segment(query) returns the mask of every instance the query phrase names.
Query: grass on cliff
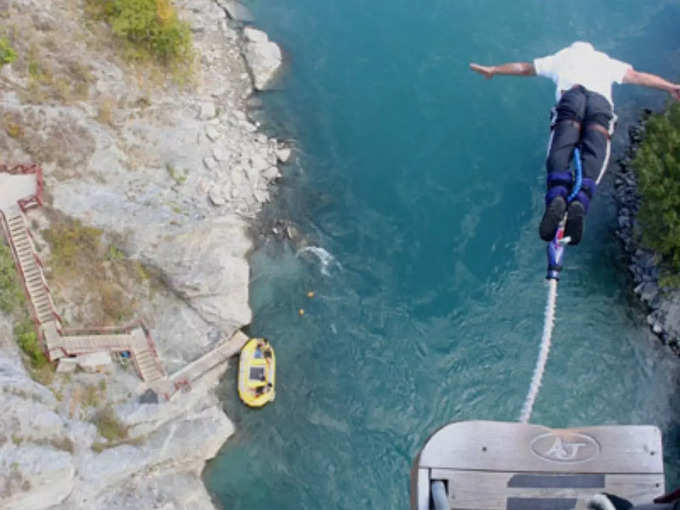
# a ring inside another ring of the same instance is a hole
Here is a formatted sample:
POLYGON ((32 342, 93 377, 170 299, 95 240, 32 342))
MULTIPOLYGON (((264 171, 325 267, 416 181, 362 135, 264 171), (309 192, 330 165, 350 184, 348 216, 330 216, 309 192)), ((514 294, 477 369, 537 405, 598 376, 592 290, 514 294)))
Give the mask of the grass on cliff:
POLYGON ((0 242, 0 310, 7 314, 11 314, 25 306, 25 299, 24 292, 21 286, 14 261, 8 246, 0 242))
POLYGON ((664 279, 669 283, 680 278, 674 278, 673 274, 680 273, 680 103, 674 103, 665 113, 650 116, 645 123, 645 134, 632 162, 638 177, 638 188, 642 198, 638 219, 642 228, 642 242, 662 256, 664 264, 670 268, 671 274, 664 279))
POLYGON ((144 60, 151 58, 164 65, 171 66, 190 63, 192 56, 192 39, 189 25, 179 18, 171 0, 86 0, 87 10, 95 18, 104 20, 110 25, 113 32, 125 45, 125 55, 132 60, 144 60))
POLYGON ((136 444, 139 440, 130 439, 128 433, 128 427, 122 423, 111 406, 106 406, 97 412, 92 420, 100 436, 104 438, 106 442, 93 442, 92 449, 96 452, 100 452, 107 448, 113 447, 122 444, 136 444))
POLYGON ((102 230, 84 225, 80 221, 67 218, 55 213, 50 220, 50 228, 41 232, 50 247, 49 265, 50 269, 49 279, 52 289, 66 301, 79 303, 79 315, 76 319, 80 326, 119 326, 133 318, 141 301, 147 299, 151 293, 157 289, 158 283, 152 271, 138 261, 129 258, 109 236, 105 237, 102 230))
POLYGON ((14 334, 18 344, 22 351, 26 367, 33 379, 43 384, 49 384, 52 380, 54 371, 43 350, 33 322, 28 313, 23 289, 9 247, 2 243, 0 247, 0 310, 5 313, 11 315, 14 320, 14 334))
POLYGON ((16 60, 17 56, 15 50, 11 47, 9 42, 4 38, 0 38, 0 69, 6 64, 10 64, 16 60))

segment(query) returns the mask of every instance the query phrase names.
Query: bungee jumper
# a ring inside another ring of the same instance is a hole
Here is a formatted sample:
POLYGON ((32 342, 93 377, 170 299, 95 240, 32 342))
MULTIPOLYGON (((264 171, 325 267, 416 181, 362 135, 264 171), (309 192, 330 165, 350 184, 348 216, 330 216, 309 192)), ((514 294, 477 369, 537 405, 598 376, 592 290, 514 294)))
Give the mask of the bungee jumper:
POLYGON ((569 238, 569 244, 576 245, 581 241, 586 214, 607 166, 610 154, 610 142, 616 119, 613 109, 612 83, 624 83, 640 85, 666 91, 676 100, 680 100, 680 85, 668 81, 656 75, 637 71, 629 64, 613 58, 597 50, 588 42, 577 41, 554 54, 535 59, 531 62, 518 62, 492 66, 487 66, 471 63, 469 68, 489 79, 496 75, 541 76, 552 79, 556 85, 556 106, 552 109, 550 126, 551 130, 546 161, 547 173, 547 190, 545 198, 545 210, 539 228, 539 235, 542 240, 549 242, 553 240, 559 224, 567 213, 564 236, 569 238), (573 183, 569 169, 575 147, 581 150, 583 177, 581 188, 576 197, 568 203, 567 198, 573 183))
POLYGON ((539 391, 549 352, 555 314, 557 292, 565 246, 579 244, 582 238, 586 213, 607 167, 615 120, 611 90, 612 83, 631 83, 665 90, 676 100, 680 100, 680 86, 655 75, 636 71, 629 65, 597 51, 588 42, 576 42, 557 53, 528 62, 508 63, 496 66, 469 65, 472 70, 490 78, 497 74, 527 76, 539 75, 551 78, 556 84, 556 105, 552 110, 547 158, 547 187, 544 213, 539 226, 539 237, 548 243, 548 294, 542 339, 537 362, 518 422, 476 421, 451 422, 433 433, 415 458, 411 473, 411 510, 418 510, 621 510, 680 510, 680 491, 665 494, 661 432, 656 426, 627 426, 619 425, 554 429, 530 423, 533 406, 539 391))

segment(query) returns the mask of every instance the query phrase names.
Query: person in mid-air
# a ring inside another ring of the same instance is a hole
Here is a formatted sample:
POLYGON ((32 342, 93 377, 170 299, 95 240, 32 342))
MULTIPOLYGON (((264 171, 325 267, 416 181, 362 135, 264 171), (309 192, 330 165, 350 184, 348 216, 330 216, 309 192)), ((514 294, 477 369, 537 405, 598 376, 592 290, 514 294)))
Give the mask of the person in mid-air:
POLYGON ((548 173, 547 178, 546 208, 539 227, 539 236, 545 241, 551 241, 565 213, 568 213, 564 236, 571 239, 570 244, 578 244, 582 237, 584 222, 591 201, 607 167, 610 151, 610 141, 616 119, 614 114, 611 89, 612 83, 629 83, 665 90, 676 100, 680 100, 680 86, 653 74, 635 71, 631 65, 612 58, 604 53, 596 51, 589 42, 576 42, 554 54, 528 62, 518 62, 492 66, 484 66, 472 63, 469 68, 489 79, 495 75, 540 76, 551 78, 556 84, 556 106, 552 109, 550 138, 546 164, 548 173), (575 147, 580 149, 583 173, 581 189, 571 203, 566 202, 572 186, 571 163, 575 147))

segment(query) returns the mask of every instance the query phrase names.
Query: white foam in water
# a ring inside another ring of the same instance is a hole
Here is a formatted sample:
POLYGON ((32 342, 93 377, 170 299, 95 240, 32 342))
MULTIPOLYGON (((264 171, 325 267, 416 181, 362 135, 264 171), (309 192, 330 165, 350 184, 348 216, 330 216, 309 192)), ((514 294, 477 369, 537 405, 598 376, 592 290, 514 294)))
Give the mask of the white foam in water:
POLYGON ((322 247, 313 246, 309 246, 301 249, 296 253, 296 256, 306 253, 311 253, 317 257, 321 264, 321 273, 326 276, 330 276, 329 269, 330 265, 334 265, 340 268, 342 267, 339 262, 337 262, 334 256, 322 247))

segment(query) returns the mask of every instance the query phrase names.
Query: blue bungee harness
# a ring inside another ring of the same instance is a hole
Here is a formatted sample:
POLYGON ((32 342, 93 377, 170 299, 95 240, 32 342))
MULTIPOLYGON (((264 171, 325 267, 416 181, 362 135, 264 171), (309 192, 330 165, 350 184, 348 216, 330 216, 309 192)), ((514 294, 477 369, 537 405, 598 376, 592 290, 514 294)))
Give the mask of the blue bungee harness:
MULTIPOLYGON (((550 279, 559 280, 562 267, 565 246, 569 240, 564 240, 564 231, 567 217, 566 213, 559 225, 554 237, 547 247, 548 266, 546 279, 550 279)), ((571 191, 566 198, 568 203, 572 202, 579 194, 585 203, 586 211, 589 204, 588 196, 581 190, 584 184, 580 148, 574 147, 574 163, 575 169, 573 179, 573 185, 571 191)), ((549 182, 560 178, 560 184, 571 184, 572 180, 571 172, 565 172, 566 175, 560 174, 554 177, 549 176, 549 182)), ((594 191, 595 183, 586 182, 586 185, 594 191)), ((567 189, 560 186, 561 191, 567 189)), ((589 178, 585 181, 591 181, 589 178)))

